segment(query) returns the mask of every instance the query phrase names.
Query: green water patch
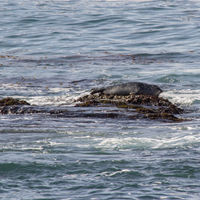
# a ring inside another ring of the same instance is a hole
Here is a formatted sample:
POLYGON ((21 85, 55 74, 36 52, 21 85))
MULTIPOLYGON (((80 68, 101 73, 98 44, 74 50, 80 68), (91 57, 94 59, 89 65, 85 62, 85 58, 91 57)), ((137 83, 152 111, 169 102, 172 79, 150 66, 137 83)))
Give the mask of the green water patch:
POLYGON ((161 77, 157 79, 156 78, 156 82, 167 83, 171 84, 175 84, 188 81, 194 81, 194 79, 196 80, 200 78, 200 74, 196 73, 198 74, 194 74, 188 73, 190 74, 186 73, 188 74, 175 74, 171 73, 173 74, 169 74, 161 77))

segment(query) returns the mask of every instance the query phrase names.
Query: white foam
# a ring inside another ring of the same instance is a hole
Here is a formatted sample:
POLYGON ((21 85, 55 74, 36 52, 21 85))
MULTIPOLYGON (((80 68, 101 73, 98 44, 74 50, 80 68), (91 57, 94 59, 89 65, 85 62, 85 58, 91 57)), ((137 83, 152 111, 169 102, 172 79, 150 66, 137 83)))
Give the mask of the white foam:
MULTIPOLYGON (((76 92, 70 93, 66 92, 66 95, 51 96, 47 96, 43 95, 30 97, 29 98, 27 101, 31 104, 34 105, 38 105, 42 106, 47 105, 52 105, 56 106, 63 105, 70 105, 70 106, 75 104, 75 100, 76 100, 82 96, 89 94, 89 92, 84 92, 85 91, 81 92, 76 92)), ((54 91, 61 91, 63 90, 59 88, 55 88, 51 90, 54 91)))
POLYGON ((52 88, 48 88, 48 91, 54 93, 58 93, 63 92, 67 93, 70 92, 70 89, 68 88, 54 87, 52 88))
POLYGON ((23 91, 27 91, 27 87, 21 84, 15 83, 3 83, 2 85, 1 83, 1 88, 5 90, 19 90, 25 92, 23 91))
POLYGON ((166 138, 164 139, 159 140, 157 144, 153 147, 157 149, 164 148, 168 148, 181 147, 190 145, 195 144, 200 142, 200 138, 198 133, 197 135, 187 135, 179 137, 174 137, 167 139, 166 138))
POLYGON ((131 170, 129 169, 124 169, 117 171, 113 172, 109 173, 111 172, 102 172, 101 175, 107 176, 111 176, 109 177, 114 176, 120 174, 131 172, 131 170))
POLYGON ((82 91, 75 91, 71 88, 60 87, 44 88, 36 88, 28 87, 28 86, 16 83, 5 83, 1 85, 1 88, 6 91, 10 91, 10 95, 14 98, 24 99, 33 105, 38 105, 42 106, 47 105, 56 105, 54 106, 62 105, 66 105, 73 104, 74 100, 84 95, 89 94, 88 92, 82 91))
POLYGON ((102 141, 100 142, 98 146, 103 148, 114 149, 122 149, 137 148, 141 148, 148 147, 152 148, 157 141, 155 139, 147 138, 141 138, 131 137, 127 137, 125 138, 106 138, 102 141))
POLYGON ((69 97, 68 95, 64 95, 62 96, 37 96, 29 98, 28 102, 32 105, 37 105, 41 106, 48 105, 53 105, 57 106, 62 105, 68 105, 73 103, 74 99, 73 97, 69 97))
POLYGON ((189 89, 187 90, 174 90, 161 93, 160 96, 164 98, 169 99, 172 103, 184 105, 190 105, 194 103, 195 101, 199 101, 200 99, 200 90, 193 90, 189 89))
POLYGON ((106 138, 99 143, 98 145, 100 148, 107 149, 123 150, 132 149, 164 149, 169 148, 182 147, 195 144, 200 143, 200 135, 198 134, 191 134, 187 135, 177 134, 179 135, 169 137, 151 138, 144 137, 140 138, 133 137, 119 138, 106 138))

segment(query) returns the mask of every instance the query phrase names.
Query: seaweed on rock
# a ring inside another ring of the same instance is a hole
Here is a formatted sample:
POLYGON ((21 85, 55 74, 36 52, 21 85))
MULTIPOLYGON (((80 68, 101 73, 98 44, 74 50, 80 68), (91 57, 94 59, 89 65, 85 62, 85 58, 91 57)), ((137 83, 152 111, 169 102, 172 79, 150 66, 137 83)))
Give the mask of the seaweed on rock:
POLYGON ((7 97, 0 100, 0 106, 6 106, 21 105, 31 105, 29 103, 23 100, 16 99, 11 97, 7 97))
MULTIPOLYGON (((126 109, 128 113, 129 112, 135 112, 139 114, 137 118, 144 118, 160 120, 166 120, 176 122, 180 122, 184 120, 185 119, 179 118, 175 115, 184 113, 183 112, 183 110, 166 99, 157 96, 145 95, 138 95, 130 94, 126 96, 111 95, 96 93, 98 94, 92 94, 83 96, 76 100, 78 103, 75 105, 78 107, 89 107, 93 106, 102 107, 114 106, 118 108, 126 109)), ((130 115, 129 118, 133 118, 130 115)), ((135 119, 135 114, 134 117, 135 119)))
POLYGON ((64 117, 81 117, 104 118, 118 118, 135 120, 140 119, 144 119, 159 120, 173 122, 180 122, 186 120, 181 118, 177 117, 177 115, 182 114, 183 110, 170 102, 166 99, 157 96, 145 95, 138 95, 130 94, 126 96, 111 95, 95 93, 81 97, 75 101, 76 103, 75 107, 61 109, 53 107, 47 108, 49 107, 31 106, 28 102, 10 97, 4 98, 0 100, 0 114, 23 114, 40 113, 54 115, 64 117), (91 111, 89 107, 95 107, 95 109, 91 111), (84 107, 88 107, 89 109, 84 109, 84 107))

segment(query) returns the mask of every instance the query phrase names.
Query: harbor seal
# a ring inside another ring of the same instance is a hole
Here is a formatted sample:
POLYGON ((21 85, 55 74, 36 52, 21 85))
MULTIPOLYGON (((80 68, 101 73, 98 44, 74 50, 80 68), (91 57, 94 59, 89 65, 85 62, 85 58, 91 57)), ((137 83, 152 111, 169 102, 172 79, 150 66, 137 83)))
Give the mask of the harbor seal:
POLYGON ((130 83, 125 83, 117 85, 105 87, 106 88, 100 88, 92 89, 91 94, 99 93, 102 94, 113 95, 126 96, 130 94, 141 95, 147 95, 158 96, 162 91, 158 86, 145 83, 137 82, 128 82, 130 83))

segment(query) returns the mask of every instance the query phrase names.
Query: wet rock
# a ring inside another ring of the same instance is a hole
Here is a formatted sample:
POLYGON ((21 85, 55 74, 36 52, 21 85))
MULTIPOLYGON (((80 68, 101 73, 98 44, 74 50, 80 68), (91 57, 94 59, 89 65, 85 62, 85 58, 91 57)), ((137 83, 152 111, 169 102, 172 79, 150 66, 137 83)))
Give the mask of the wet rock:
MULTIPOLYGON (((160 120, 166 120, 168 121, 179 122, 184 120, 175 116, 175 115, 183 113, 183 109, 182 109, 177 106, 173 104, 168 100, 161 97, 150 95, 140 95, 130 94, 125 96, 99 93, 95 94, 96 93, 80 97, 77 101, 76 107, 112 107, 116 107, 120 109, 125 109, 127 113, 128 112, 136 112, 138 118, 144 118, 160 120)), ((130 114, 129 118, 136 118, 136 114, 132 117, 130 114)))
POLYGON ((31 114, 35 113, 40 114, 46 114, 57 117, 75 118, 79 117, 90 118, 111 118, 128 119, 132 120, 143 119, 158 120, 172 122, 180 122, 185 120, 176 116, 182 114, 183 110, 170 102, 166 99, 157 96, 147 95, 137 95, 131 94, 124 96, 120 95, 106 94, 95 93, 81 97, 76 101, 77 104, 73 107, 69 107, 61 109, 56 107, 36 106, 31 105, 27 102, 23 100, 16 99, 9 97, 0 100, 0 114, 31 114))
POLYGON ((23 100, 16 99, 11 97, 7 97, 0 100, 0 106, 6 106, 21 105, 31 105, 29 103, 23 100))

